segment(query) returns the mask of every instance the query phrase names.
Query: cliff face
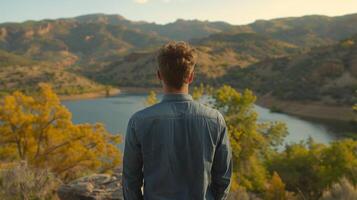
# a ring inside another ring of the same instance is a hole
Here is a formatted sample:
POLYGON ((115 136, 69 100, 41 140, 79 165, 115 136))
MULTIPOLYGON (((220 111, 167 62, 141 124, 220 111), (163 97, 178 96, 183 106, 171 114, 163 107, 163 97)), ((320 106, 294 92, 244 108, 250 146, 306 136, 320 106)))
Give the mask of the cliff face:
POLYGON ((122 175, 121 170, 117 170, 117 172, 112 175, 106 174, 96 174, 78 179, 60 187, 58 190, 58 195, 61 200, 123 200, 122 187, 122 175))

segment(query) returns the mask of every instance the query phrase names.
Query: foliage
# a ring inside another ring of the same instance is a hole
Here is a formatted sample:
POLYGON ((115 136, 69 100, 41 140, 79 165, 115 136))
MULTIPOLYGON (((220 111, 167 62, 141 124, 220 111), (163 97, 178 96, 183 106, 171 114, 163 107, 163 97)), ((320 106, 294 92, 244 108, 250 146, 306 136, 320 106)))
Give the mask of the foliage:
POLYGON ((258 116, 253 107, 256 98, 250 90, 246 90, 242 93, 240 93, 231 87, 226 85, 214 90, 208 86, 206 90, 203 85, 199 88, 194 89, 196 98, 200 96, 208 95, 212 97, 211 104, 217 109, 221 111, 225 118, 227 124, 232 150, 235 179, 236 183, 233 183, 233 189, 237 189, 239 187, 244 187, 248 190, 262 192, 264 189, 268 174, 264 165, 262 158, 267 157, 278 146, 282 144, 283 138, 287 135, 287 130, 284 124, 276 122, 258 123, 258 116))
POLYGON ((248 89, 241 93, 229 86, 223 86, 216 89, 202 85, 193 89, 193 95, 195 99, 207 102, 207 97, 209 100, 209 104, 221 111, 225 118, 228 128, 232 150, 234 163, 234 173, 232 186, 234 198, 249 199, 252 192, 267 199, 304 199, 315 200, 321 197, 323 190, 335 183, 342 177, 347 177, 354 185, 357 181, 357 141, 351 140, 340 140, 333 142, 329 145, 319 144, 310 139, 304 142, 287 145, 284 149, 282 148, 284 138, 287 134, 287 130, 285 124, 280 122, 258 122, 258 116, 254 109, 255 96, 248 89), (237 196, 237 192, 243 188, 249 192, 237 196))
POLYGON ((66 181, 75 178, 84 173, 95 171, 105 172, 111 170, 120 164, 121 158, 120 152, 116 146, 121 140, 119 136, 115 136, 108 133, 102 124, 73 124, 71 120, 71 114, 60 102, 58 98, 49 85, 42 84, 37 94, 33 96, 27 96, 20 92, 15 92, 11 95, 6 96, 0 104, 0 161, 10 162, 21 160, 27 161, 29 165, 38 168, 47 168, 66 181))
POLYGON ((342 41, 341 44, 342 47, 347 48, 352 47, 355 43, 353 40, 349 39, 342 41))
POLYGON ((351 140, 341 140, 333 142, 328 146, 316 143, 311 139, 305 143, 288 145, 284 151, 277 153, 267 161, 267 166, 269 171, 277 171, 286 185, 286 189, 297 193, 304 196, 308 199, 317 199, 321 196, 324 189, 336 182, 341 178, 344 177, 348 178, 354 185, 357 181, 357 141, 351 140))
POLYGON ((254 194, 249 192, 243 187, 238 187, 236 191, 231 192, 228 197, 228 200, 262 200, 262 199, 258 197, 254 194))
POLYGON ((285 185, 282 181, 279 175, 275 172, 274 172, 272 177, 269 183, 265 192, 265 200, 287 200, 287 195, 285 189, 285 185))
POLYGON ((33 61, 24 57, 10 53, 0 49, 0 66, 3 67, 7 67, 17 65, 22 65, 20 66, 27 65, 32 65, 36 63, 36 62, 33 61))
POLYGON ((283 113, 283 110, 278 106, 274 105, 270 108, 270 112, 275 113, 283 113))
POLYGON ((332 185, 329 189, 324 191, 323 194, 322 198, 319 200, 356 200, 357 198, 357 187, 352 184, 348 179, 344 178, 342 178, 339 182, 332 185))
POLYGON ((157 96, 155 91, 150 91, 148 96, 145 102, 146 105, 150 106, 155 104, 159 102, 158 101, 157 96))
POLYGON ((49 170, 45 169, 35 169, 28 166, 26 162, 15 163, 11 168, 5 169, 0 170, 0 199, 5 200, 36 200, 45 199, 49 200, 52 199, 56 199, 56 192, 57 188, 61 183, 49 170))

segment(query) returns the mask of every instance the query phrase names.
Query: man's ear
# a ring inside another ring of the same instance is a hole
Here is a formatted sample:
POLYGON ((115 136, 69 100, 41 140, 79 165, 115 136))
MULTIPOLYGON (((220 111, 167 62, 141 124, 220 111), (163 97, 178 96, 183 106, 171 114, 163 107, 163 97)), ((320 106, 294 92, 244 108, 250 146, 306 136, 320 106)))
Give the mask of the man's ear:
POLYGON ((162 78, 159 70, 157 70, 157 77, 161 82, 162 80, 162 78))
POLYGON ((188 80, 188 84, 191 84, 193 82, 195 74, 194 70, 190 75, 188 80))

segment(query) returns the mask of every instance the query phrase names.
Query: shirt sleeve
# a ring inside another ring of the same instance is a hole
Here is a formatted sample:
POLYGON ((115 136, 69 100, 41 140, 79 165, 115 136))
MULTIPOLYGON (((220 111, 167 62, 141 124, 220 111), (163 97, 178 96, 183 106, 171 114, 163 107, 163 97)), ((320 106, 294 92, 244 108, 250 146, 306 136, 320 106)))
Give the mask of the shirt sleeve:
POLYGON ((223 118, 222 121, 222 127, 219 140, 216 149, 211 172, 212 178, 211 187, 216 200, 223 200, 227 198, 229 191, 231 182, 232 168, 232 157, 227 128, 223 118))
POLYGON ((132 117, 129 122, 125 138, 124 158, 123 161, 123 194, 125 200, 142 200, 143 198, 142 190, 141 189, 143 185, 143 161, 141 151, 141 146, 137 138, 135 131, 135 122, 132 117))

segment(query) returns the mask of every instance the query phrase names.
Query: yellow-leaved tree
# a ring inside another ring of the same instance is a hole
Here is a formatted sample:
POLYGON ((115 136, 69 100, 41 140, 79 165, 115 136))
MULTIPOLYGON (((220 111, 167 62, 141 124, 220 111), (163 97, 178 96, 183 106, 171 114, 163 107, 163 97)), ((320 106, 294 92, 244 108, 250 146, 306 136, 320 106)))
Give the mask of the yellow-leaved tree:
POLYGON ((31 166, 49 169, 60 177, 65 181, 71 180, 87 173, 96 172, 107 172, 113 169, 119 165, 121 160, 121 155, 117 146, 121 141, 121 137, 108 133, 102 124, 72 124, 71 113, 61 103, 58 97, 47 84, 40 84, 39 90, 35 95, 29 96, 19 92, 14 93, 5 97, 0 103, 0 162, 12 162, 20 160, 28 162, 31 166))
POLYGON ((269 183, 265 192, 265 199, 268 200, 287 200, 287 194, 285 190, 285 185, 278 174, 279 173, 274 172, 272 177, 269 183))
POLYGON ((157 96, 155 91, 150 91, 148 96, 146 100, 145 99, 145 104, 148 106, 154 105, 154 104, 158 103, 158 101, 157 96))

